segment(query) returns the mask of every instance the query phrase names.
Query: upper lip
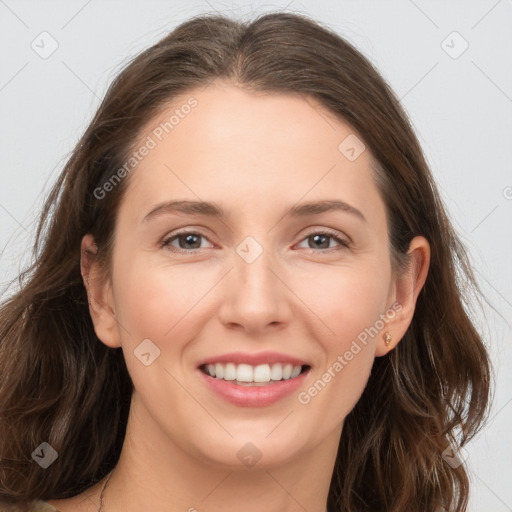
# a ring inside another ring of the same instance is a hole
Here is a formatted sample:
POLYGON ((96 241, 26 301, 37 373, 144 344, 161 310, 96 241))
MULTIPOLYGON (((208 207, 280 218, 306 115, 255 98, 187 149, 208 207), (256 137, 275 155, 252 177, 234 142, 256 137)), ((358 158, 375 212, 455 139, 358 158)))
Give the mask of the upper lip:
POLYGON ((265 352, 254 353, 232 352, 210 357, 202 361, 199 366, 218 363, 223 363, 248 364, 254 366, 265 364, 281 363, 290 364, 294 366, 303 366, 308 365, 308 363, 296 357, 280 353, 267 351, 265 352))

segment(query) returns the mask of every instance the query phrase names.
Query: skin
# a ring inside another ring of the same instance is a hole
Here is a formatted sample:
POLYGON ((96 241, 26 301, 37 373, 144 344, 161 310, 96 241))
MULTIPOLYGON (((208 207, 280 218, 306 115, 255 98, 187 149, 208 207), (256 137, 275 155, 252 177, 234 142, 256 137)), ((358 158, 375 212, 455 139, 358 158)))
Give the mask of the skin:
MULTIPOLYGON (((427 276, 430 254, 427 241, 419 236, 410 243, 410 270, 397 277, 391 270, 385 205, 371 175, 372 156, 367 148, 355 161, 349 161, 337 147, 353 130, 310 98, 289 94, 253 94, 230 83, 218 81, 204 89, 192 90, 177 99, 144 129, 141 140, 193 95, 199 103, 137 166, 131 175, 117 218, 115 242, 108 276, 84 251, 95 249, 93 237, 86 235, 82 243, 82 272, 90 299, 90 311, 98 338, 109 347, 121 347, 135 387, 122 454, 105 493, 104 511, 236 511, 242 503, 245 511, 290 512, 295 511, 324 512, 336 453, 345 417, 358 401, 367 382, 374 359, 393 349, 403 336, 413 316, 416 300, 427 276), (351 345, 358 335, 398 303, 402 308, 307 405, 299 403, 295 392, 267 408, 237 407, 212 394, 198 378, 196 368, 204 358, 233 351, 251 352, 278 351, 304 359, 312 368, 301 391, 308 389, 351 345), (226 219, 168 213, 142 220, 157 204, 176 199, 213 201, 227 210, 226 219), (331 211, 299 218, 283 217, 287 209, 299 203, 324 199, 339 199, 358 209, 366 220, 346 211, 331 211), (160 357, 147 367, 133 354, 137 346, 148 337, 161 350, 160 357), (189 255, 174 252, 160 243, 181 228, 203 235, 194 246, 175 238, 171 247, 189 251, 189 255), (257 240, 264 252, 252 263, 247 263, 235 250, 248 235, 257 240), (250 469, 239 460, 236 453, 250 440, 261 453, 261 459, 250 469), (326 229, 350 243, 349 248, 329 237, 319 246, 311 235, 326 229), (384 335, 389 332, 394 340, 386 347, 384 335)), ((62 511, 98 511, 101 482, 72 499, 49 501, 62 511)))

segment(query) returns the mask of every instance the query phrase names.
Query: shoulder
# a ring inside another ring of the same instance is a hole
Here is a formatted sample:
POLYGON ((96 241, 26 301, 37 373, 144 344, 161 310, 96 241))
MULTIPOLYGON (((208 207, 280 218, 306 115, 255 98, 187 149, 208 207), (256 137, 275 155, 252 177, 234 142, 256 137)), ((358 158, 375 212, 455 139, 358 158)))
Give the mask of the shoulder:
POLYGON ((17 505, 5 503, 0 496, 0 512, 97 512, 99 505, 99 497, 96 496, 102 482, 99 482, 94 486, 79 494, 69 498, 58 498, 60 499, 46 498, 48 500, 38 499, 17 505))
POLYGON ((51 505, 44 501, 40 500, 37 500, 30 503, 23 505, 19 505, 7 504, 0 501, 0 512, 61 512, 51 505))

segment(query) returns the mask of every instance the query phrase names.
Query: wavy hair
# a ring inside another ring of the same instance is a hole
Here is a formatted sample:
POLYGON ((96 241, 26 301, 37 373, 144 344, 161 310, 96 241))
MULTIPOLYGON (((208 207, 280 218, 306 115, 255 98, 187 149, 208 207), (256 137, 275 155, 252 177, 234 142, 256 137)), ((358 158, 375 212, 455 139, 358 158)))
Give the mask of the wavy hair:
POLYGON ((80 243, 86 233, 94 235, 101 263, 109 269, 116 214, 128 180, 124 180, 100 200, 94 190, 111 179, 125 162, 146 123, 178 95, 218 79, 228 80, 251 91, 300 94, 314 99, 355 130, 373 155, 375 180, 387 208, 392 263, 402 269, 411 238, 420 234, 429 241, 432 253, 429 273, 408 332, 393 351, 375 360, 369 381, 358 403, 345 420, 328 496, 328 512, 437 512, 443 509, 460 512, 466 510, 470 483, 464 464, 452 468, 441 455, 447 447, 464 445, 481 427, 488 411, 491 371, 487 349, 471 318, 469 292, 479 292, 465 249, 452 227, 413 129, 396 96, 375 68, 354 46, 325 26, 300 14, 275 12, 244 22, 217 15, 200 15, 181 24, 160 41, 131 60, 113 81, 96 113, 45 201, 34 245, 34 262, 20 277, 20 287, 0 308, 0 498, 13 503, 75 496, 103 478, 117 463, 124 439, 133 386, 120 349, 107 348, 96 336, 88 309, 88 300, 80 270, 80 243), (44 471, 34 462, 30 454, 45 440, 61 455, 44 471))

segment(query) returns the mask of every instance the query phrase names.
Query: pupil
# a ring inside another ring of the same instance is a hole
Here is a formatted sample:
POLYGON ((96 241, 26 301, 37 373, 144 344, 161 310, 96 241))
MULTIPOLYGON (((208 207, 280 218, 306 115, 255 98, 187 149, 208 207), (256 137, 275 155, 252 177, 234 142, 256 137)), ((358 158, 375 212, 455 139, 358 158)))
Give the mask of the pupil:
POLYGON ((318 245, 315 246, 317 247, 321 246, 321 248, 328 248, 329 246, 329 241, 328 239, 329 237, 325 235, 314 235, 313 238, 315 241, 315 243, 319 241, 319 239, 323 238, 324 240, 324 242, 322 242, 318 245))
MULTIPOLYGON (((185 244, 194 244, 194 239, 196 239, 196 243, 194 247, 191 248, 197 248, 198 248, 197 241, 199 238, 199 236, 192 234, 187 234, 189 235, 184 235, 180 237, 180 246, 182 245, 181 242, 181 241, 185 241, 185 244)), ((186 248, 190 248, 191 247, 184 247, 186 248)))

